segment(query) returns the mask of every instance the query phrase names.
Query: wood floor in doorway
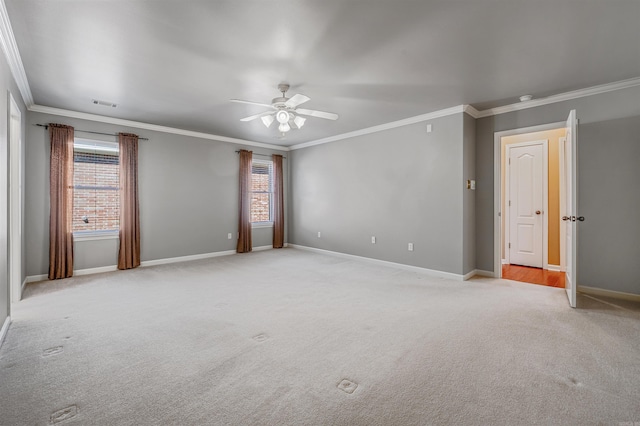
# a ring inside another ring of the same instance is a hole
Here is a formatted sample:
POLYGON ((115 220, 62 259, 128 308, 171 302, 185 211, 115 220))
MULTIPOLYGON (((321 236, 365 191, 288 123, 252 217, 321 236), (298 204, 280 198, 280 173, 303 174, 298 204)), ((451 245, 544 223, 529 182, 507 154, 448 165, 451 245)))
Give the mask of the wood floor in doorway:
POLYGON ((502 278, 509 279, 517 281, 549 286, 561 288, 565 288, 565 273, 545 270, 540 268, 536 268, 516 265, 502 265, 502 278))

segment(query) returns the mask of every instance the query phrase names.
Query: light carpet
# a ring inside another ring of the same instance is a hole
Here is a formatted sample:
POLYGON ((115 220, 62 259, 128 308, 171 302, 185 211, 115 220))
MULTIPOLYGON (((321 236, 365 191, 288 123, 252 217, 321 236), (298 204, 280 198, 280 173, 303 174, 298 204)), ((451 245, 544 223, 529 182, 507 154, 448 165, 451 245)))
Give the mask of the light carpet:
POLYGON ((282 249, 32 284, 27 287, 24 300, 15 305, 12 325, 0 352, 0 425, 60 424, 65 425, 257 425, 608 424, 617 425, 640 421, 640 310, 637 305, 583 296, 583 309, 569 309, 564 290, 503 280, 484 279, 456 282, 404 270, 293 249, 282 249))

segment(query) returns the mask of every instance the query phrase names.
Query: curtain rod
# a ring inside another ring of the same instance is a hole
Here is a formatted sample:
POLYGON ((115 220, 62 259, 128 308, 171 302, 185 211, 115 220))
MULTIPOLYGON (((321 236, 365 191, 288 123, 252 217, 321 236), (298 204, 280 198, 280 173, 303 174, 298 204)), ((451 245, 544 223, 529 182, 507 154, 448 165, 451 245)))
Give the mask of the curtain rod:
MULTIPOLYGON (((92 134, 96 134, 110 136, 118 136, 118 134, 107 133, 91 131, 79 130, 74 129, 74 132, 88 133, 92 134)), ((49 125, 43 124, 33 124, 36 126, 43 127, 48 130, 49 125)), ((148 138, 144 138, 140 137, 137 139, 142 140, 149 140, 148 138)))
MULTIPOLYGON (((252 155, 262 156, 267 157, 272 157, 272 155, 269 155, 257 153, 252 153, 252 155)), ((239 150, 234 151, 237 153, 238 153, 241 151, 239 150)), ((283 156, 283 159, 285 159, 288 157, 283 156)))

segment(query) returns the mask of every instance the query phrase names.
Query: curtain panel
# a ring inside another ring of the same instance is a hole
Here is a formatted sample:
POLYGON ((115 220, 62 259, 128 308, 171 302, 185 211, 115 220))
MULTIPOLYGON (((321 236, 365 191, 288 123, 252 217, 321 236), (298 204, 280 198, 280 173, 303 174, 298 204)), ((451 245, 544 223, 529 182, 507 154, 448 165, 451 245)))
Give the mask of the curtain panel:
POLYGON ((251 199, 251 184, 252 162, 252 151, 240 150, 239 155, 239 184, 240 188, 239 203, 239 235, 237 245, 237 253, 243 253, 252 251, 252 230, 250 209, 251 199))
POLYGON ((73 181, 74 159, 74 127, 57 124, 48 124, 50 143, 50 210, 49 233, 49 269, 48 278, 51 280, 65 278, 73 276, 73 234, 72 230, 73 210, 73 181))
POLYGON ((284 203, 283 180, 283 156, 275 154, 272 157, 274 168, 274 185, 273 216, 273 248, 282 248, 284 243, 284 203))
POLYGON ((138 187, 138 136, 133 134, 119 133, 119 163, 120 195, 120 221, 119 240, 118 269, 131 269, 140 265, 140 229, 138 187))

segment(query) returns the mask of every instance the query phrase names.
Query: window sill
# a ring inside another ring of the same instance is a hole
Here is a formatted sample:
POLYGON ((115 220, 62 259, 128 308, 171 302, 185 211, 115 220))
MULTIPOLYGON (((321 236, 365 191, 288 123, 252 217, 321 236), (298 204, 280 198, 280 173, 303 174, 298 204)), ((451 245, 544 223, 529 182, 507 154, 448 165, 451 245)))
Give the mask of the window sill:
POLYGON ((84 234, 86 233, 80 234, 74 233, 74 242, 91 241, 98 240, 119 239, 119 232, 111 232, 109 233, 90 233, 84 234))
POLYGON ((273 226, 273 222, 256 222, 251 224, 253 229, 260 228, 272 228, 273 226))

